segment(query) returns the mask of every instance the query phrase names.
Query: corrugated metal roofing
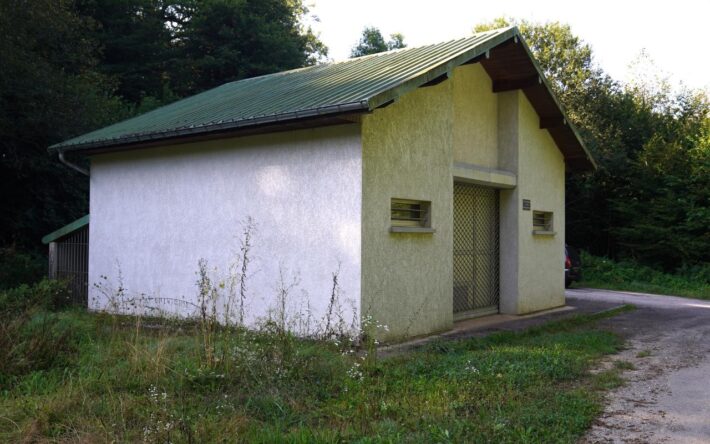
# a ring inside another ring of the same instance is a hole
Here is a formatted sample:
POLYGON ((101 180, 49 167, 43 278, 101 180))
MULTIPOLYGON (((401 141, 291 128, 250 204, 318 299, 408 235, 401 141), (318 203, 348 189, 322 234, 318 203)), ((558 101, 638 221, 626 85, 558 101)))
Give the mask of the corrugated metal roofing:
POLYGON ((42 241, 45 245, 64 237, 89 224, 90 215, 88 214, 47 235, 42 238, 42 241))
POLYGON ((155 140, 191 134, 200 134, 272 122, 278 122, 307 117, 325 115, 346 111, 371 110, 443 74, 454 67, 484 53, 491 48, 519 34, 516 28, 512 27, 475 34, 469 37, 442 43, 381 53, 334 63, 317 65, 228 83, 138 116, 52 146, 51 150, 77 150, 155 140))

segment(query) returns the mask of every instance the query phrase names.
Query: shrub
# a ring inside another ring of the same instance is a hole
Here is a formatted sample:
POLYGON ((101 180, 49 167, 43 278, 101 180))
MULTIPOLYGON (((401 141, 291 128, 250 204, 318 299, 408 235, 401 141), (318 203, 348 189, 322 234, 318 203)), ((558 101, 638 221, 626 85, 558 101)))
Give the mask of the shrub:
POLYGON ((701 264, 690 267, 682 267, 674 273, 666 273, 630 260, 615 261, 607 258, 594 256, 582 250, 582 257, 584 281, 580 285, 615 289, 696 297, 704 299, 710 299, 710 264, 701 264))
POLYGON ((0 291, 0 312, 11 312, 16 313, 26 311, 32 308, 42 309, 54 311, 67 306, 71 301, 71 296, 65 282, 47 279, 43 279, 33 285, 23 284, 15 288, 0 291))
POLYGON ((40 280, 46 273, 46 258, 38 254, 23 253, 18 251, 13 248, 0 248, 0 291, 7 289, 16 287, 22 284, 32 284, 40 280))

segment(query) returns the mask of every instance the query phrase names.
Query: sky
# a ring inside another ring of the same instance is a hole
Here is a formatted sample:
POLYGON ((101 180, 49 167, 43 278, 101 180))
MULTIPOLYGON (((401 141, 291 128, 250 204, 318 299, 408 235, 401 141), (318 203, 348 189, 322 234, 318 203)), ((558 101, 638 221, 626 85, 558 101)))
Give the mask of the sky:
POLYGON ((409 47, 445 41, 469 35, 475 24, 489 21, 500 16, 520 18, 536 22, 559 21, 570 25, 573 33, 592 46, 596 62, 615 79, 628 82, 635 72, 628 67, 644 51, 648 57, 644 71, 656 71, 676 86, 681 82, 688 87, 710 89, 710 52, 705 29, 710 20, 710 0, 637 1, 621 0, 562 1, 558 0, 498 0, 476 1, 434 0, 360 0, 356 1, 330 0, 307 0, 311 13, 320 19, 310 24, 329 48, 329 58, 336 60, 347 58, 365 26, 374 26, 380 29, 385 37, 400 31, 409 47))

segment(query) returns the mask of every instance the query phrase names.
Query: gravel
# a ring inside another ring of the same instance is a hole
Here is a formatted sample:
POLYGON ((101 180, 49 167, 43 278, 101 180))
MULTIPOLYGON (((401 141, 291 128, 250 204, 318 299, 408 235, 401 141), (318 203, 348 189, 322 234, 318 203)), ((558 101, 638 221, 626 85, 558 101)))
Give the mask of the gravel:
POLYGON ((621 334, 627 341, 627 349, 607 359, 598 370, 614 365, 614 361, 624 361, 634 366, 622 375, 628 381, 625 385, 608 393, 605 410, 581 442, 590 443, 710 443, 710 302, 669 296, 587 289, 567 290, 568 303, 572 304, 587 301, 634 304, 638 309, 603 321, 598 325, 621 334))

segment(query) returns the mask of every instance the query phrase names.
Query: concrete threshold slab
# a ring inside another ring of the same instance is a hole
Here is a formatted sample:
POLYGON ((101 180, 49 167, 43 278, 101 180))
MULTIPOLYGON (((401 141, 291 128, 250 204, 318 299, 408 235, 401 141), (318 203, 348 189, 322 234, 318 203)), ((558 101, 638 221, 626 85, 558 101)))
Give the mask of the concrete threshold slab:
POLYGON ((561 319, 579 314, 592 314, 609 310, 618 307, 619 303, 574 301, 568 301, 567 305, 524 315, 515 315, 497 314, 467 319, 455 322, 452 328, 445 332, 417 338, 405 342, 378 347, 378 356, 385 357, 399 355, 428 344, 438 340, 452 340, 486 336, 499 331, 518 331, 541 325, 547 322, 561 319))
POLYGON ((507 322, 524 320, 546 315, 571 311, 575 310, 573 306, 566 305, 564 306, 540 311, 525 315, 517 315, 497 314, 485 316, 466 319, 455 322, 451 330, 441 335, 443 336, 450 336, 495 326, 507 322))

